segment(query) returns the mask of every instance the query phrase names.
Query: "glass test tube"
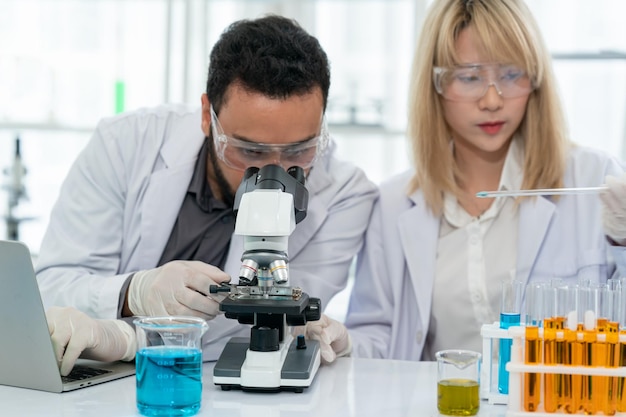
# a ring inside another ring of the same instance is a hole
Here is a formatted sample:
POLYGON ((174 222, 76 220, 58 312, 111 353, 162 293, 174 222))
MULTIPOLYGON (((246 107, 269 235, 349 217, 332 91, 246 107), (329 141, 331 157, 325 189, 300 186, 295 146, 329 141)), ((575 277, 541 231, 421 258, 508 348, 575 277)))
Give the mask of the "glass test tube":
MULTIPOLYGON (((619 320, 621 305, 620 306, 621 286, 621 282, 617 279, 610 279, 607 281, 608 287, 607 305, 605 309, 606 314, 609 319, 607 325, 606 330, 607 360, 605 366, 611 368, 617 367, 619 362, 619 320)), ((618 379, 615 377, 608 377, 607 382, 608 390, 605 405, 603 411, 605 415, 614 415, 617 410, 617 399, 618 379)))
MULTIPOLYGON (((582 332, 580 343, 577 341, 578 319, 578 287, 575 283, 562 288, 557 289, 559 301, 563 306, 566 312, 566 321, 564 326, 565 352, 564 365, 578 366, 582 366, 583 349, 582 340, 582 332)), ((581 375, 569 374, 563 376, 563 408, 566 413, 571 414, 577 413, 581 409, 582 387, 582 379, 581 375)))
MULTIPOLYGON (((532 283, 527 285, 526 292, 525 342, 524 357, 526 364, 542 364, 542 347, 541 340, 539 336, 539 328, 541 325, 543 317, 543 284, 539 283, 532 283)), ((540 402, 541 382, 540 374, 534 373, 524 373, 523 398, 522 400, 524 409, 529 412, 537 411, 540 402)))
MULTIPOLYGON (((557 327, 556 316, 556 286, 551 284, 543 287, 543 302, 544 306, 543 311, 544 316, 543 321, 543 363, 546 365, 557 365, 557 359, 556 332, 557 327)), ((543 378, 544 380, 544 408, 547 413, 554 413, 557 409, 559 396, 557 383, 558 375, 551 373, 545 373, 543 378)))
MULTIPOLYGON (((521 299, 522 293, 522 285, 521 281, 515 280, 513 275, 507 278, 502 281, 502 291, 500 321, 500 328, 507 329, 512 326, 518 326, 520 322, 521 299)), ((512 339, 500 339, 498 361, 498 391, 503 394, 508 394, 509 390, 509 372, 505 369, 506 365, 510 360, 511 353, 512 339)))
MULTIPOLYGON (((592 289, 594 296, 596 316, 596 341, 592 346, 592 366, 597 367, 604 367, 610 362, 609 357, 609 347, 607 337, 611 306, 608 288, 607 284, 596 284, 592 289)), ((609 393, 609 376, 592 376, 593 392, 592 391, 593 410, 596 412, 602 412, 607 415, 613 415, 615 411, 610 412, 609 393)))
MULTIPOLYGON (((597 307, 598 303, 597 299, 598 291, 590 284, 582 284, 579 290, 579 294, 580 298, 579 303, 580 308, 579 313, 580 315, 579 320, 583 325, 582 330, 583 338, 583 366, 596 366, 594 359, 596 350, 594 347, 597 341, 596 332, 597 307)), ((594 385, 597 381, 596 377, 588 375, 582 375, 582 392, 581 405, 584 413, 588 415, 593 415, 598 411, 596 398, 598 394, 594 385)))
MULTIPOLYGON (((624 277, 619 279, 620 287, 620 291, 618 297, 619 300, 618 314, 620 330, 620 338, 626 337, 626 277, 624 277)), ((617 377, 617 411, 622 412, 626 411, 626 377, 617 377)), ((626 343, 621 341, 620 340, 618 348, 618 366, 626 366, 626 343)))
MULTIPOLYGON (((561 279, 557 282, 553 282, 555 294, 555 300, 553 320, 553 324, 555 331, 555 363, 558 365, 566 365, 568 362, 567 341, 566 332, 569 332, 566 326, 567 316, 570 310, 570 303, 568 299, 568 288, 561 279)), ((561 374, 555 374, 555 380, 556 410, 563 409, 569 400, 571 388, 571 380, 567 375, 561 374)))

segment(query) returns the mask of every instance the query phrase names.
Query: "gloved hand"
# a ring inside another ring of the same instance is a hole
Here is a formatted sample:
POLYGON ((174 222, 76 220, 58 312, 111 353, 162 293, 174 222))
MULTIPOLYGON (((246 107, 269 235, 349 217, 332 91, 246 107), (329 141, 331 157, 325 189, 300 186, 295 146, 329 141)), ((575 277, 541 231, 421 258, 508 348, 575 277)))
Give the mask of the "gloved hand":
POLYGON ((129 361, 135 357, 136 347, 136 337, 134 329, 124 321, 118 320, 93 319, 77 309, 69 307, 52 307, 45 312, 56 358, 62 375, 68 375, 79 357, 107 362, 120 360, 129 361))
POLYGON ((599 194, 602 202, 602 217, 605 234, 619 245, 626 246, 626 173, 619 178, 611 176, 606 176, 605 183, 609 189, 605 192, 599 194))
POLYGON ((327 364, 332 363, 337 357, 341 357, 350 354, 352 347, 351 339, 347 329, 343 324, 323 314, 320 319, 321 320, 308 322, 305 326, 294 327, 292 331, 294 336, 303 334, 306 339, 315 340, 319 341, 321 354, 322 363, 327 364))
POLYGON ((230 276, 216 267, 199 261, 172 261, 155 269, 137 272, 133 277, 129 286, 127 301, 129 308, 134 315, 143 316, 183 315, 200 317, 206 320, 212 320, 219 312, 219 301, 225 297, 210 293, 210 286, 230 281, 230 276))

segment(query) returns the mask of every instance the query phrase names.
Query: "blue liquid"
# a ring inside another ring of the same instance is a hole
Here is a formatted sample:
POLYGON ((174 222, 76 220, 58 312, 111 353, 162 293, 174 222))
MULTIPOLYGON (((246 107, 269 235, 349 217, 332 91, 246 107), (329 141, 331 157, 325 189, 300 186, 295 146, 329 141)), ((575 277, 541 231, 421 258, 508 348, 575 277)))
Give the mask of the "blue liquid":
MULTIPOLYGON (((511 339, 500 339, 499 349, 498 372, 498 392, 504 394, 508 394, 509 390, 509 373, 505 368, 506 364, 510 361, 512 341, 511 339)), ((520 314, 512 314, 500 313, 500 328, 507 329, 512 326, 516 326, 520 324, 520 314)))
POLYGON ((136 357, 136 368, 137 406, 141 415, 152 416, 190 416, 196 414, 200 408, 202 389, 202 354, 200 349, 179 347, 158 346, 138 350, 136 357))

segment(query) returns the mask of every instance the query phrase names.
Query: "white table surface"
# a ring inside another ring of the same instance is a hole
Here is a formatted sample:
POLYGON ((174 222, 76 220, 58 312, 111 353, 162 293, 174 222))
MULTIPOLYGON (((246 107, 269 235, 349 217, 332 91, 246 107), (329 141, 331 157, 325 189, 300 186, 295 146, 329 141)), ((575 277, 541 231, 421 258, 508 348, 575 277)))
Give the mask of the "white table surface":
MULTIPOLYGON (((223 391, 211 381, 214 363, 204 363, 202 404, 198 416, 227 417, 349 416, 360 417, 427 417, 438 416, 436 405, 436 362, 418 362, 341 358, 332 365, 321 367, 312 385, 302 393, 283 392, 277 393, 251 393, 238 390, 223 391)), ((135 376, 65 393, 59 394, 4 386, 0 386, 0 416, 33 417, 116 417, 139 416, 135 403, 135 376)), ((482 400, 478 416, 505 417, 506 406, 490 405, 482 400)))

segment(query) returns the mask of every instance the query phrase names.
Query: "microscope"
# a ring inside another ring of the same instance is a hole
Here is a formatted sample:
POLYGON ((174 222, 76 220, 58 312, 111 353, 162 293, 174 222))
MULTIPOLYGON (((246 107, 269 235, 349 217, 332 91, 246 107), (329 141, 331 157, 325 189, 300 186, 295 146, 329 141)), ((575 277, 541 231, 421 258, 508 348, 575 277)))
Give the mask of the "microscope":
POLYGON ((234 208, 236 215, 235 234, 244 236, 244 249, 238 284, 222 284, 211 288, 212 293, 229 292, 219 306, 226 318, 237 319, 239 323, 252 325, 250 337, 233 337, 227 343, 214 368, 213 382, 224 390, 236 388, 248 391, 278 391, 285 390, 301 392, 311 384, 320 364, 320 354, 319 341, 305 340, 302 335, 294 339, 288 330, 288 326, 300 326, 309 321, 319 320, 321 313, 321 300, 310 297, 299 288, 289 286, 288 239, 298 223, 305 218, 308 202, 308 191, 304 186, 305 176, 301 167, 292 167, 286 171, 278 165, 268 165, 261 168, 252 167, 247 169, 236 193, 234 208))

